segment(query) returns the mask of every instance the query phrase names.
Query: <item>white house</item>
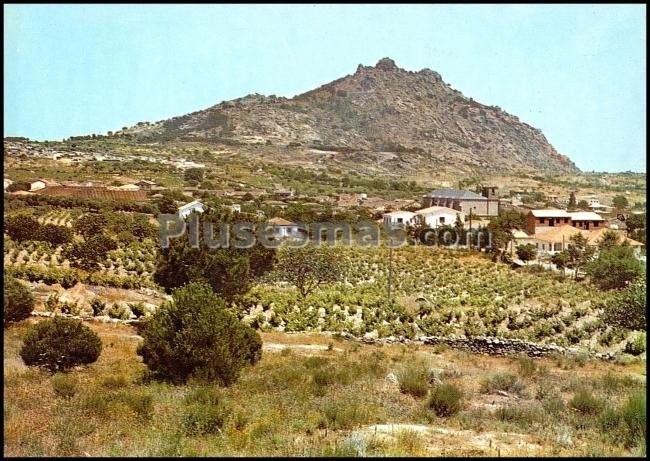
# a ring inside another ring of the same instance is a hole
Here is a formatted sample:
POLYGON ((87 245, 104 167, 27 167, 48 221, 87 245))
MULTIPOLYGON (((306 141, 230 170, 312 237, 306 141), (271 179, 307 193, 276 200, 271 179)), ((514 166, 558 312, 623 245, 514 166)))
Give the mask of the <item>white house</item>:
POLYGON ((4 190, 6 191, 8 187, 12 184, 13 184, 13 181, 11 179, 5 178, 4 179, 3 191, 4 190))
POLYGON ((272 226, 274 231, 274 236, 277 238, 286 238, 297 237, 301 235, 304 231, 297 224, 279 217, 275 217, 268 220, 267 223, 268 226, 272 226))
MULTIPOLYGON (((415 216, 421 216, 424 218, 424 222, 427 227, 434 229, 440 226, 448 225, 452 226, 456 223, 457 216, 463 224, 465 220, 465 213, 450 208, 439 206, 432 206, 430 207, 415 211, 415 216)), ((414 224, 416 218, 414 218, 414 224)))
POLYGON ((234 204, 230 205, 227 205, 226 208, 228 208, 231 212, 236 213, 240 213, 241 211, 241 205, 239 204, 234 204))
POLYGON ((205 168, 205 164, 195 162, 183 159, 179 159, 175 162, 175 166, 180 169, 197 168, 205 168))
POLYGON ((205 211, 205 207, 203 203, 199 200, 195 200, 188 203, 178 208, 178 215, 183 219, 187 218, 192 212, 202 213, 205 211))
POLYGON ((383 214, 383 223, 386 225, 396 225, 401 224, 406 225, 410 225, 415 216, 415 213, 408 211, 394 211, 387 213, 383 214))

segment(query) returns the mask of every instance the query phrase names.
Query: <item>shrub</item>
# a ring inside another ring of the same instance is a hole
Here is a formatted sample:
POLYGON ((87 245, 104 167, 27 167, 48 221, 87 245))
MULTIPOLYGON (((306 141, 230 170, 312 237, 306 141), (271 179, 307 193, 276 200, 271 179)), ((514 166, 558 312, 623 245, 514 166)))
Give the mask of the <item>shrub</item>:
POLYGON ((601 251, 597 259, 593 261, 588 265, 587 270, 593 281, 602 289, 613 289, 624 288, 626 285, 643 276, 645 271, 643 263, 634 256, 632 247, 626 246, 615 246, 613 248, 601 251))
POLYGON ((540 419, 540 411, 530 406, 524 406, 509 405, 505 406, 501 406, 496 410, 495 415, 499 421, 514 423, 521 427, 527 427, 531 425, 536 421, 540 419))
POLYGON ((491 393, 499 390, 513 393, 520 396, 524 389, 523 383, 518 379, 516 375, 509 373, 496 373, 486 377, 481 381, 480 385, 482 393, 491 393))
POLYGON ((528 377, 532 376, 536 373, 538 369, 537 364, 534 359, 527 356, 523 356, 518 359, 519 371, 520 376, 524 377, 528 377))
POLYGON ((603 408, 603 402, 595 397, 594 397, 592 393, 584 389, 580 389, 569 402, 570 407, 585 415, 597 415, 603 408))
POLYGON ((140 418, 144 420, 147 420, 151 418, 153 414, 153 399, 151 395, 135 393, 130 392, 122 392, 118 394, 118 399, 125 404, 140 418))
POLYGON ((408 366, 397 375, 399 386, 401 392, 419 398, 426 396, 429 387, 427 370, 422 366, 408 366))
POLYGON ((346 402, 336 401, 326 406, 324 411, 328 426, 334 429, 347 429, 359 424, 365 423, 369 419, 368 409, 366 406, 351 402, 346 402))
POLYGON ((201 380, 212 381, 227 386, 236 381, 243 365, 256 363, 261 357, 261 338, 253 329, 238 320, 225 306, 224 302, 213 293, 209 285, 201 283, 191 283, 173 292, 173 301, 163 304, 152 317, 144 321, 141 331, 144 340, 138 348, 138 353, 155 377, 182 384, 191 376, 201 380))
POLYGON ((25 364, 32 366, 40 366, 52 371, 62 371, 77 365, 88 364, 96 361, 101 352, 101 341, 97 334, 79 320, 60 317, 56 317, 41 322, 33 326, 26 335, 20 354, 25 364))
POLYGON ((645 332, 638 332, 628 339, 625 347, 624 352, 633 355, 639 355, 646 351, 646 336, 645 332))
POLYGON ((117 319, 126 320, 130 318, 131 311, 127 306, 121 303, 114 303, 107 311, 109 317, 117 319))
POLYGON ((133 314, 138 318, 139 318, 145 315, 146 311, 146 309, 143 302, 140 302, 136 303, 129 303, 128 306, 133 314))
POLYGON ((209 387, 200 387, 193 390, 186 397, 184 402, 185 408, 183 419, 183 427, 186 434, 193 436, 193 435, 212 434, 220 432, 230 412, 221 395, 218 389, 209 387))
POLYGON ((60 397, 67 398, 71 398, 76 394, 78 390, 77 381, 74 377, 66 374, 58 373, 53 376, 51 380, 51 384, 55 394, 60 397))
POLYGON ((4 311, 3 321, 5 327, 11 322, 19 321, 28 318, 33 310, 35 301, 31 290, 16 279, 5 272, 3 280, 4 295, 3 293, 4 311))
POLYGON ((620 429, 622 433, 625 446, 630 447, 642 443, 645 445, 646 435, 646 393, 643 391, 630 396, 620 411, 622 424, 620 429))
POLYGON ((446 383, 433 387, 431 394, 427 403, 428 407, 434 411, 437 416, 445 417, 450 416, 456 413, 461 409, 462 391, 457 387, 452 384, 446 383))
POLYGON ((115 389, 128 386, 128 382, 127 378, 123 375, 117 375, 115 376, 109 376, 103 379, 101 383, 103 387, 111 389, 115 389))
POLYGON ((99 316, 103 314, 106 307, 106 303, 102 301, 98 298, 93 298, 90 304, 93 312, 94 317, 95 316, 99 316))

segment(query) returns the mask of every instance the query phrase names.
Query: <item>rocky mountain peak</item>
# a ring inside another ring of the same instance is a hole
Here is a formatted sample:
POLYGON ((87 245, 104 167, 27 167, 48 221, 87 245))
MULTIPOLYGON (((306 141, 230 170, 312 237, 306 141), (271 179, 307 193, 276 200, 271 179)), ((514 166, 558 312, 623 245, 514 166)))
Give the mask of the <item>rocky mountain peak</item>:
POLYGON ((391 58, 386 57, 381 59, 377 62, 377 63, 375 67, 378 69, 386 71, 394 71, 399 70, 399 69, 395 63, 391 58))
POLYGON ((374 67, 359 65, 355 74, 348 75, 291 98, 266 97, 256 94, 225 102, 206 110, 163 121, 145 130, 139 128, 133 132, 140 138, 151 140, 207 141, 235 146, 264 145, 266 150, 276 148, 299 154, 318 148, 322 151, 347 153, 335 156, 335 161, 342 161, 347 154, 351 162, 375 165, 374 155, 383 155, 391 159, 386 165, 387 170, 394 172, 428 169, 461 172, 492 170, 506 171, 527 170, 561 172, 578 170, 567 157, 557 152, 540 131, 497 107, 481 104, 445 83, 437 72, 427 68, 414 72, 400 69, 391 58, 380 59, 374 67))

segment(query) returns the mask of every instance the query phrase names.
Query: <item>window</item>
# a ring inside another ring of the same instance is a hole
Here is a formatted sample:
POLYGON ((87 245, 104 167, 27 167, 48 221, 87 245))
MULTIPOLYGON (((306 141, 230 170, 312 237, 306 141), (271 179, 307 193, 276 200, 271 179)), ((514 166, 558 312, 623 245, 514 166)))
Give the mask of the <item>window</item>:
POLYGON ((397 218, 397 222, 399 223, 403 223, 403 218, 397 218))
POLYGON ((569 218, 564 218, 564 223, 568 223, 569 222, 569 218))
POLYGON ((540 218, 539 221, 540 224, 545 224, 545 220, 544 218, 540 218))
POLYGON ((445 222, 445 217, 440 217, 439 220, 440 224, 444 224, 445 222))

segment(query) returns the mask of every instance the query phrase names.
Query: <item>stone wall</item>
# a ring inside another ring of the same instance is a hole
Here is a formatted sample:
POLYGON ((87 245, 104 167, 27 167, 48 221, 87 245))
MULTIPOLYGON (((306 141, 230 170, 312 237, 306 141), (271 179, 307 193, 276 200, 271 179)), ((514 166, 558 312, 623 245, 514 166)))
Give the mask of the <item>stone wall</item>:
POLYGON ((615 358, 615 354, 610 352, 601 353, 583 350, 576 348, 564 347, 553 344, 540 344, 518 339, 479 336, 473 337, 461 337, 421 336, 414 340, 402 337, 396 337, 392 336, 379 339, 366 336, 360 339, 355 338, 351 335, 343 335, 349 339, 356 339, 367 344, 384 343, 388 344, 395 343, 434 345, 442 345, 484 355, 519 355, 523 354, 533 357, 539 357, 559 354, 564 355, 571 355, 586 354, 597 359, 611 360, 615 358))

